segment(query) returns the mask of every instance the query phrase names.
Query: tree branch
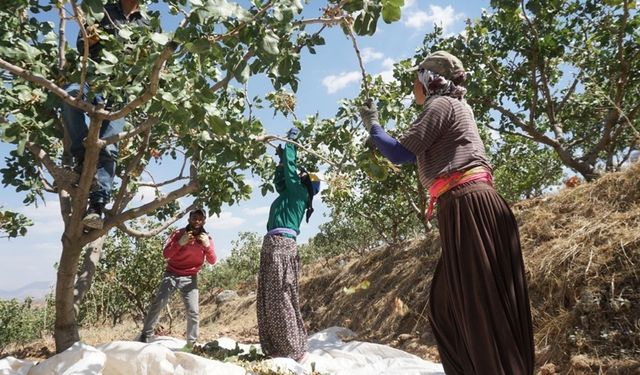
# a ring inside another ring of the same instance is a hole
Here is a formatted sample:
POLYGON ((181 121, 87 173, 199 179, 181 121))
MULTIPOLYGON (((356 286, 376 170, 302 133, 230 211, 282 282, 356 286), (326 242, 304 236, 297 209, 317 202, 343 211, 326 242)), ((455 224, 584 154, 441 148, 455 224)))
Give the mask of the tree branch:
POLYGON ((535 139, 525 134, 510 131, 497 128, 492 126, 488 124, 485 124, 486 127, 499 133, 521 137, 532 141, 535 141, 535 139))
POLYGON ((255 138, 254 139, 259 142, 266 143, 272 146, 274 146, 268 142, 274 139, 293 144, 299 148, 315 156, 333 166, 339 169, 339 165, 327 158, 321 155, 299 143, 293 140, 286 138, 274 135, 262 135, 255 138))
POLYGON ((65 36, 66 32, 65 27, 66 29, 66 19, 64 15, 64 4, 62 0, 58 0, 57 4, 59 11, 59 25, 58 48, 59 58, 58 67, 60 71, 64 68, 66 62, 65 55, 65 48, 66 38, 65 36))
POLYGON ((72 7, 74 16, 78 23, 79 29, 83 39, 83 50, 81 64, 80 89, 76 98, 77 99, 82 98, 84 91, 84 85, 86 81, 87 67, 88 63, 89 51, 89 40, 85 26, 85 21, 81 11, 78 7, 76 0, 71 0, 72 7))
MULTIPOLYGON (((57 169, 58 167, 51 159, 45 151, 36 144, 32 142, 27 142, 26 147, 38 162, 44 165, 49 172, 49 173, 53 175, 51 172, 57 169)), ((55 176, 54 179, 55 181, 55 176)))
POLYGON ((218 35, 214 35, 207 38, 211 42, 217 42, 225 39, 231 36, 235 36, 247 25, 254 22, 257 18, 273 6, 273 1, 269 0, 250 20, 241 23, 232 30, 224 34, 218 35))
POLYGON ((1 58, 0 59, 0 68, 7 71, 13 75, 24 79, 37 85, 45 88, 61 98, 66 103, 82 110, 89 114, 94 114, 102 118, 104 118, 110 113, 99 106, 95 106, 88 102, 70 96, 66 91, 49 80, 43 77, 34 74, 24 69, 12 64, 1 58))
POLYGON ((533 124, 528 124, 520 118, 510 111, 503 107, 492 102, 492 107, 502 114, 508 118, 516 125, 525 131, 535 140, 542 143, 546 144, 555 148, 560 146, 558 142, 552 139, 540 132, 535 128, 533 124))
POLYGON ((149 213, 163 206, 171 203, 182 197, 195 192, 198 190, 198 180, 192 179, 190 183, 186 184, 163 197, 138 207, 130 209, 119 214, 107 218, 104 222, 103 229, 99 230, 94 230, 88 233, 83 240, 89 242, 107 233, 113 227, 125 222, 125 221, 134 219, 149 213))
POLYGON ((141 95, 130 102, 118 111, 110 112, 102 118, 108 120, 113 120, 121 118, 125 116, 155 96, 159 87, 160 74, 163 69, 166 62, 172 55, 178 47, 177 43, 173 41, 169 41, 154 63, 151 74, 149 86, 147 88, 141 95))
POLYGON ((115 213, 119 213, 124 206, 132 199, 133 195, 129 194, 130 196, 125 204, 125 198, 128 192, 127 189, 128 184, 134 174, 133 172, 138 168, 149 144, 151 135, 150 129, 148 129, 145 134, 143 140, 138 148, 138 151, 131 162, 127 166, 125 173, 122 178, 121 185, 112 207, 112 211, 115 213))
POLYGON ((560 103, 557 108, 557 114, 559 114, 563 110, 571 95, 573 95, 578 84, 581 76, 582 75, 582 71, 580 71, 576 76, 576 77, 569 89, 565 94, 565 95, 560 103))
POLYGON ((367 76, 362 59, 353 30, 352 24, 345 21, 346 27, 348 31, 348 35, 351 39, 354 50, 355 50, 358 61, 362 76, 362 80, 366 98, 369 98, 369 89, 367 80, 367 76))
POLYGON ((97 239, 86 246, 83 262, 79 270, 75 284, 74 305, 76 311, 79 311, 80 305, 91 285, 94 277, 97 265, 100 259, 106 236, 102 236, 97 239))
POLYGON ((183 217, 188 213, 196 207, 192 204, 159 226, 149 231, 140 231, 127 227, 124 222, 117 226, 121 230, 125 233, 131 236, 138 238, 149 238, 155 236, 163 231, 183 217))
POLYGON ((135 136, 139 134, 147 131, 157 123, 159 119, 153 116, 148 118, 141 124, 137 127, 129 131, 124 131, 115 135, 102 139, 98 140, 98 145, 101 149, 107 145, 115 143, 135 136))
POLYGON ((614 93, 615 99, 611 99, 605 92, 602 96, 612 104, 612 108, 608 112, 604 122, 604 127, 602 136, 596 145, 590 151, 586 160, 587 163, 594 164, 597 159, 599 154, 615 139, 612 135, 615 126, 619 121, 621 114, 623 113, 621 108, 625 93, 625 87, 628 80, 629 63, 625 60, 624 49, 624 36, 626 32, 626 26, 629 13, 629 0, 624 0, 624 10, 617 37, 617 59, 620 65, 620 69, 612 69, 612 75, 610 79, 612 83, 615 83, 614 93))
MULTIPOLYGON (((215 84, 212 86, 211 91, 214 92, 227 85, 229 82, 233 77, 233 72, 229 71, 223 80, 219 81, 215 84)), ((254 55, 254 51, 250 48, 245 54, 241 60, 242 61, 246 62, 254 55)), ((238 63, 234 68, 235 70, 240 63, 239 61, 238 63)))
POLYGON ((338 25, 348 19, 348 16, 344 15, 336 17, 322 17, 310 19, 301 20, 293 23, 294 26, 304 26, 314 24, 320 24, 325 25, 330 27, 338 25))
POLYGON ((182 172, 180 175, 168 180, 166 180, 160 183, 139 183, 138 186, 145 187, 150 187, 157 188, 177 182, 183 180, 191 178, 187 176, 182 176, 182 172))
POLYGON ((544 59, 539 56, 538 49, 539 51, 538 40, 540 39, 539 34, 534 24, 529 18, 527 14, 524 0, 521 0, 521 7, 523 16, 526 21, 529 28, 533 33, 535 42, 533 51, 533 62, 538 68, 542 82, 542 91, 547 103, 546 108, 550 123, 556 139, 558 142, 562 142, 563 138, 563 133, 562 129, 558 123, 556 118, 554 101, 550 91, 550 86, 546 71, 546 67, 544 59))

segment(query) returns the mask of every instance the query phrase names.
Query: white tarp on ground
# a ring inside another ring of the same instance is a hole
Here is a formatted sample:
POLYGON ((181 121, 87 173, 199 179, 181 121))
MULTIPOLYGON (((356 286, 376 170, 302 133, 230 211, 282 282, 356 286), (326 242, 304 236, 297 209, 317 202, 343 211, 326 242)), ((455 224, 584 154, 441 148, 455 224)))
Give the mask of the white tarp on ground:
MULTIPOLYGON (((182 340, 166 337, 162 337, 150 344, 128 341, 117 341, 95 347, 77 343, 66 351, 41 362, 24 361, 9 357, 0 360, 0 375, 175 375, 201 375, 208 374, 243 375, 247 372, 240 366, 208 359, 179 351, 186 343, 182 340)), ((312 363, 316 370, 324 374, 349 375, 392 375, 396 374, 411 375, 445 375, 441 365, 426 361, 414 355, 384 345, 348 340, 356 336, 353 332, 344 328, 333 327, 309 336, 309 356, 300 364, 288 358, 274 358, 265 362, 272 368, 285 369, 299 375, 311 373, 312 363)), ((220 346, 231 349, 235 348, 236 342, 228 338, 222 338, 218 340, 220 346)), ((248 353, 250 345, 239 344, 240 348, 248 353)))

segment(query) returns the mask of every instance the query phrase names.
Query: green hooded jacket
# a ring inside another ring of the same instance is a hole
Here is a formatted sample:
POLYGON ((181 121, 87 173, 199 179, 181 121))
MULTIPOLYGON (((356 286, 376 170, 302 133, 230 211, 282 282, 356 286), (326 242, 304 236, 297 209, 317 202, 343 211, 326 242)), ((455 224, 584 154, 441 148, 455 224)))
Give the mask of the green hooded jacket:
POLYGON ((296 156, 296 149, 294 145, 287 143, 285 146, 282 154, 281 163, 277 166, 274 179, 274 184, 279 195, 271 205, 269 215, 267 226, 268 231, 277 228, 288 228, 300 233, 299 227, 305 213, 309 196, 307 189, 302 183, 297 173, 296 156))

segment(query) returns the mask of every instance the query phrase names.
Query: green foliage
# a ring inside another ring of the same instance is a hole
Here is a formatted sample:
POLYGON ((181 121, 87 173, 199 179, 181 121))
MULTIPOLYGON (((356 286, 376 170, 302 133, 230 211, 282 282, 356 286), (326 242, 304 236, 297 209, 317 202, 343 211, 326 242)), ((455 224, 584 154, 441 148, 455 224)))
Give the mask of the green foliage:
POLYGON ((27 232, 27 227, 33 225, 32 221, 22 214, 2 209, 2 206, 0 206, 0 233, 2 232, 6 233, 6 237, 12 238, 20 236, 25 236, 27 232))
POLYGON ((241 232, 238 239, 233 241, 231 253, 228 257, 220 261, 211 270, 205 270, 201 272, 201 282, 206 290, 215 288, 230 289, 237 289, 239 285, 253 282, 259 270, 260 264, 260 252, 262 244, 262 239, 256 232, 241 232))
POLYGON ((236 362, 240 361, 249 362, 257 361, 266 359, 266 357, 257 351, 255 347, 251 346, 249 353, 244 353, 244 350, 241 350, 237 342, 235 349, 227 349, 220 346, 218 341, 214 340, 203 345, 195 345, 193 349, 192 353, 211 359, 222 361, 236 362))
POLYGON ((152 299, 165 267, 164 258, 162 254, 164 239, 161 235, 146 239, 144 238, 134 239, 119 231, 115 231, 113 235, 108 237, 103 248, 103 253, 97 266, 93 285, 85 297, 80 310, 79 320, 89 324, 108 321, 114 325, 119 322, 126 316, 140 317, 144 315, 148 304, 152 299))
POLYGON ((558 183, 562 176, 562 163, 553 155, 553 151, 542 147, 535 142, 517 139, 513 136, 508 135, 503 137, 505 141, 494 155, 492 160, 495 166, 494 173, 494 180, 496 187, 505 199, 512 202, 541 195, 545 189, 558 183))
MULTIPOLYGON (((638 53, 638 41, 640 37, 640 13, 625 8, 629 1, 598 2, 577 0, 552 2, 537 0, 528 0, 523 10, 519 1, 491 1, 492 9, 470 23, 465 32, 455 36, 442 36, 441 29, 429 34, 415 59, 419 60, 433 50, 445 49, 459 57, 473 74, 467 85, 469 91, 467 97, 477 116, 484 120, 481 124, 496 129, 502 134, 521 134, 520 143, 534 142, 546 150, 551 150, 565 167, 573 169, 589 180, 597 177, 604 170, 618 170, 628 158, 629 150, 638 147, 640 123, 636 94, 640 88, 640 79, 636 73, 640 68, 638 53)), ((530 170, 529 181, 550 181, 542 175, 541 161, 539 157, 531 161, 531 168, 518 167, 521 171, 530 170)), ((503 144, 514 150, 513 138, 503 144)), ((542 164, 551 165, 552 161, 547 159, 542 164)), ((550 158, 552 153, 542 153, 550 158)))
POLYGON ((43 333, 48 332, 53 328, 53 322, 51 308, 47 303, 44 307, 34 307, 32 299, 27 299, 23 302, 13 299, 11 300, 0 300, 0 354, 10 344, 24 344, 41 337, 43 333))

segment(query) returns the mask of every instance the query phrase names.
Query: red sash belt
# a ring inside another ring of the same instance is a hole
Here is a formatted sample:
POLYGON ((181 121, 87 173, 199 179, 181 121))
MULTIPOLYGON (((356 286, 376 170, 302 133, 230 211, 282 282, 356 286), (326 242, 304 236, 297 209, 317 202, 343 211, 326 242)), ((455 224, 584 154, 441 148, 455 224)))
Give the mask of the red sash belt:
POLYGON ((430 220, 432 216, 433 207, 440 196, 453 188, 465 183, 473 181, 483 181, 493 186, 493 180, 491 172, 484 167, 480 166, 463 171, 455 172, 449 175, 437 178, 431 185, 429 188, 430 199, 427 214, 427 220, 430 220))

